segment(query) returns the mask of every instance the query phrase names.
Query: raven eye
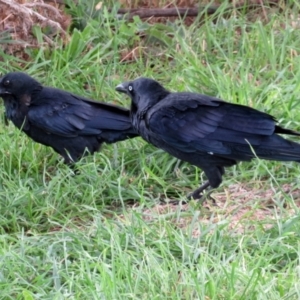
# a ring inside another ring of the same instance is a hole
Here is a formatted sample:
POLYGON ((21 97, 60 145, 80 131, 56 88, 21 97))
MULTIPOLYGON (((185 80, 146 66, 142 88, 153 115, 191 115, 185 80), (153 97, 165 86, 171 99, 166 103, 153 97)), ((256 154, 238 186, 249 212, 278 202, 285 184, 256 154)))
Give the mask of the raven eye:
POLYGON ((131 92, 133 89, 132 85, 129 85, 128 88, 129 91, 131 92))
POLYGON ((9 80, 5 80, 3 83, 4 86, 8 86, 10 83, 10 81, 9 80))

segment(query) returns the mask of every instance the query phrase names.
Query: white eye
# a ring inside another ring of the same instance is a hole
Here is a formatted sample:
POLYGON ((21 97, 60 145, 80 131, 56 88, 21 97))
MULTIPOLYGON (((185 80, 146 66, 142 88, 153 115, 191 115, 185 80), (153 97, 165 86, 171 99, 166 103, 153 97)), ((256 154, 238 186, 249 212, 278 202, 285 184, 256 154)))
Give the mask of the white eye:
POLYGON ((133 89, 132 85, 129 85, 128 88, 129 91, 131 92, 133 89))

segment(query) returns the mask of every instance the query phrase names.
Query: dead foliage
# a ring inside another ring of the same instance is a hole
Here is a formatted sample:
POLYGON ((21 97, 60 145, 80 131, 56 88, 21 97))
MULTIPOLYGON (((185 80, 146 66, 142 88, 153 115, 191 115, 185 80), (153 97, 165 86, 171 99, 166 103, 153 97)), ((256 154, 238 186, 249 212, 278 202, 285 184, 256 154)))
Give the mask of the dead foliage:
MULTIPOLYGON (((201 1, 201 3, 189 0, 169 1, 155 0, 157 1, 136 1, 120 0, 122 8, 118 10, 118 14, 125 14, 129 20, 136 16, 138 16, 143 19, 147 19, 148 22, 153 23, 169 21, 173 21, 180 16, 183 17, 186 24, 191 24, 198 15, 202 13, 209 15, 216 13, 221 6, 220 1, 201 1)), ((244 0, 240 1, 231 1, 225 10, 227 16, 237 11, 242 9, 244 11, 258 10, 258 15, 267 21, 269 12, 268 10, 272 7, 281 7, 285 3, 280 0, 244 0)))
MULTIPOLYGON (((207 0, 199 2, 194 0, 177 0, 173 1, 165 0, 155 0, 151 1, 139 0, 135 1, 125 0, 120 0, 121 7, 118 11, 118 14, 123 14, 130 23, 134 16, 138 16, 144 21, 150 24, 174 22, 180 18, 181 18, 184 24, 189 26, 195 22, 196 18, 200 15, 202 16, 196 25, 201 26, 202 23, 207 15, 214 15, 218 10, 222 4, 222 2, 217 0, 213 1, 209 1, 207 0)), ((285 2, 280 0, 241 0, 239 1, 230 1, 230 4, 222 12, 222 17, 227 18, 238 15, 240 12, 247 13, 247 19, 251 22, 258 20, 260 20, 266 24, 269 20, 271 15, 285 9, 285 2)), ((145 35, 138 34, 140 35, 140 42, 136 41, 132 48, 121 50, 121 62, 129 62, 134 61, 136 57, 144 56, 151 50, 144 46, 145 35), (135 51, 142 47, 144 51, 135 51)))
MULTIPOLYGON (((43 30, 43 46, 48 47, 53 46, 54 37, 58 36, 67 41, 67 29, 71 23, 71 17, 64 12, 64 0, 0 0, 0 14, 1 18, 0 27, 0 32, 2 32, 0 46, 5 53, 17 56, 24 59, 28 58, 24 50, 27 48, 33 48, 41 46, 33 33, 33 27, 38 24, 43 30), (13 43, 5 41, 7 38, 11 38, 13 43)), ((208 0, 199 2, 194 0, 154 0, 150 1, 140 0, 133 1, 125 0, 119 0, 121 7, 119 13, 124 13, 128 12, 129 20, 133 15, 138 15, 145 21, 151 24, 159 23, 173 22, 179 18, 178 11, 184 19, 184 24, 189 25, 195 21, 195 16, 203 10, 202 8, 208 5, 205 11, 209 14, 215 13, 222 2, 216 1, 212 2, 208 0)), ((255 13, 255 15, 267 20, 270 10, 270 6, 280 7, 285 3, 278 0, 242 0, 240 1, 232 1, 231 7, 228 7, 228 15, 234 14, 234 11, 238 8, 245 7, 252 8, 255 13)), ((120 49, 121 58, 121 62, 129 62, 135 60, 146 52, 146 48, 143 48, 143 37, 141 37, 141 45, 138 41, 133 45, 131 49, 120 49)), ((95 10, 103 9, 103 1, 95 2, 95 10)))
POLYGON ((5 43, 0 43, 0 47, 5 53, 19 57, 23 59, 28 59, 24 51, 27 47, 40 47, 36 37, 33 32, 33 26, 39 26, 45 31, 43 35, 43 45, 47 47, 52 46, 54 37, 58 36, 63 39, 67 39, 67 33, 66 31, 71 21, 70 17, 64 13, 61 5, 54 3, 45 3, 41 0, 30 1, 22 0, 0 0, 0 32, 2 32, 2 40, 5 36, 5 43))
MULTIPOLYGON (((140 17, 144 19, 147 18, 147 22, 154 24, 155 23, 165 23, 168 21, 173 22, 178 19, 178 15, 174 16, 155 16, 155 11, 153 15, 149 15, 143 16, 143 14, 146 10, 159 8, 161 13, 166 9, 183 8, 196 9, 198 6, 198 1, 192 0, 182 0, 168 1, 154 0, 150 1, 140 0, 136 1, 124 0, 120 0, 121 5, 122 9, 133 10, 131 15, 129 14, 129 19, 136 15, 140 15, 140 17), (142 8, 144 12, 141 11, 142 8)), ((185 19, 185 24, 190 25, 194 21, 194 17, 187 16, 185 19)), ((210 1, 202 1, 202 5, 208 4, 210 1)))
MULTIPOLYGON (((223 193, 215 193, 212 195, 216 201, 216 206, 209 200, 204 203, 203 207, 195 210, 200 212, 195 216, 195 212, 191 217, 191 213, 185 214, 181 212, 188 212, 195 203, 174 205, 174 201, 170 204, 158 204, 148 209, 142 210, 142 217, 147 222, 152 222, 160 218, 170 217, 175 226, 184 230, 192 231, 192 235, 196 238, 200 236, 201 232, 199 224, 205 225, 212 224, 217 224, 225 221, 229 223, 229 229, 235 234, 241 234, 247 229, 255 228, 258 225, 266 230, 271 228, 279 214, 288 217, 292 217, 296 213, 295 209, 300 208, 300 189, 293 188, 290 184, 283 185, 281 189, 269 188, 267 190, 263 184, 259 187, 248 184, 232 184, 223 193), (296 206, 292 206, 286 199, 287 196, 293 198, 296 206)), ((137 204, 128 208, 128 213, 141 210, 137 204)), ((125 219, 125 216, 121 215, 117 217, 121 220, 125 219)), ((126 220, 131 219, 126 216, 126 220)))

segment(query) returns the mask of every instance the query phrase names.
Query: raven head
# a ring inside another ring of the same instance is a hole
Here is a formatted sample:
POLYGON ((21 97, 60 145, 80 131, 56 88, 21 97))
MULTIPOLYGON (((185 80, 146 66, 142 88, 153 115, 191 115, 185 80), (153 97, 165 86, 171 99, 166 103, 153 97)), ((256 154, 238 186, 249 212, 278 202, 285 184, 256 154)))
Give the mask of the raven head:
MULTIPOLYGON (((30 100, 32 92, 38 89, 41 89, 41 85, 34 79, 28 75, 24 73, 20 72, 12 72, 5 75, 1 78, 0 79, 0 97, 5 98, 13 98, 18 99, 22 101, 21 99, 27 99, 26 101, 30 100)), ((24 104, 29 105, 29 102, 24 104)))
POLYGON ((153 79, 141 77, 132 81, 119 84, 116 88, 116 91, 127 94, 131 99, 133 105, 137 107, 137 109, 142 110, 146 108, 148 109, 157 103, 162 99, 168 95, 169 93, 162 85, 153 79))

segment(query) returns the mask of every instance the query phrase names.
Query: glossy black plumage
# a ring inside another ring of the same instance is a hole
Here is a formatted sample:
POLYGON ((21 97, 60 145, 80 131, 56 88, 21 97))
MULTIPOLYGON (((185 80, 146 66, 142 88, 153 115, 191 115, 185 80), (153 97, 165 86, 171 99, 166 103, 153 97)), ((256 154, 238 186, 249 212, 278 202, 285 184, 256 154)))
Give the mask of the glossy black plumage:
POLYGON ((128 94, 131 99, 131 117, 133 126, 146 141, 178 158, 201 168, 208 178, 208 182, 191 194, 191 198, 201 198, 203 189, 208 187, 215 188, 221 184, 224 167, 233 165, 240 161, 248 161, 257 156, 264 159, 284 161, 300 161, 300 145, 294 142, 286 140, 277 134, 287 134, 299 136, 299 133, 278 126, 275 119, 267 114, 246 106, 228 103, 222 100, 205 95, 187 92, 177 93, 171 93, 154 80, 146 78, 140 78, 133 81, 123 83, 117 86, 115 90, 128 94))
POLYGON ((4 101, 6 118, 14 123, 14 125, 23 131, 31 138, 35 141, 44 145, 49 146, 64 157, 65 163, 77 162, 84 154, 93 153, 98 150, 103 142, 112 143, 137 136, 136 132, 131 125, 129 114, 129 110, 113 105, 90 100, 59 89, 43 86, 38 82, 27 74, 19 72, 13 72, 3 76, 0 80, 0 95, 4 101))

